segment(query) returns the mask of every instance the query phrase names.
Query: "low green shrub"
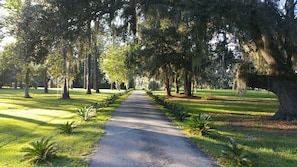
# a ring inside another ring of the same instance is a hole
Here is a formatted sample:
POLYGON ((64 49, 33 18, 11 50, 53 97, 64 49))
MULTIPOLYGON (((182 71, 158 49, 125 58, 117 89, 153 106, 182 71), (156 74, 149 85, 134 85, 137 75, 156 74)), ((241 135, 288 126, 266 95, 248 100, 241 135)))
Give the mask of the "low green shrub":
POLYGON ((72 133, 73 129, 75 128, 74 121, 70 122, 70 124, 67 120, 67 122, 59 127, 59 128, 62 132, 63 133, 69 133, 67 134, 72 133))
POLYGON ((208 134, 213 131, 210 126, 212 123, 211 116, 207 114, 203 113, 199 113, 198 115, 194 115, 190 116, 190 117, 187 122, 187 125, 193 133, 201 135, 208 134))
POLYGON ((30 146, 22 148, 21 151, 25 153, 23 156, 24 160, 29 160, 34 162, 35 163, 44 162, 42 161, 47 161, 54 156, 57 150, 57 146, 55 142, 51 142, 52 137, 47 137, 49 138, 43 137, 40 140, 36 141, 34 141, 29 144, 30 146))
POLYGON ((94 109, 96 113, 97 112, 98 112, 100 108, 101 108, 100 103, 96 102, 95 103, 91 105, 94 109))
POLYGON ((108 97, 102 102, 102 106, 105 107, 106 107, 110 104, 114 102, 121 94, 117 94, 119 95, 113 95, 109 97, 108 97))
MULTIPOLYGON (((251 166, 251 161, 247 158, 247 154, 245 152, 244 148, 239 145, 235 140, 234 138, 230 137, 229 139, 229 143, 225 143, 224 146, 224 150, 222 150, 222 156, 224 160, 229 162, 231 166, 251 166)), ((247 142, 245 141, 242 145, 243 145, 247 142)))
POLYGON ((82 107, 78 109, 77 110, 77 114, 82 117, 82 118, 84 121, 88 121, 89 119, 95 115, 95 113, 93 109, 93 106, 88 106, 90 107, 83 106, 85 107, 82 107))
POLYGON ((162 97, 154 95, 152 96, 154 100, 157 104, 164 105, 165 103, 165 101, 162 97))
POLYGON ((182 107, 174 103, 167 101, 163 98, 159 96, 155 95, 150 91, 146 91, 146 94, 153 98, 153 99, 156 103, 161 105, 165 108, 169 110, 170 114, 177 120, 179 121, 183 121, 185 119, 189 117, 189 116, 188 112, 187 112, 185 107, 182 107))
POLYGON ((185 107, 178 106, 177 104, 172 104, 169 109, 174 117, 175 117, 175 119, 179 121, 183 121, 184 120, 190 116, 187 111, 185 107))

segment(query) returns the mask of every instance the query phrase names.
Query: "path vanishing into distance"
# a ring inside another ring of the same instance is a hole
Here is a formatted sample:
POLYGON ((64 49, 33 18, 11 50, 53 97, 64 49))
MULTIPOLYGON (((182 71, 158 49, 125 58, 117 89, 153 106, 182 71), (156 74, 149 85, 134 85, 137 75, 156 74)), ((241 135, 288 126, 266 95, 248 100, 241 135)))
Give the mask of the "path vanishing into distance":
POLYGON ((218 166, 216 162, 209 157, 203 152, 184 135, 183 132, 170 122, 166 116, 153 104, 150 101, 143 91, 134 91, 131 95, 126 98, 122 103, 114 112, 110 121, 105 126, 106 133, 104 134, 99 142, 99 147, 91 157, 90 167, 214 167, 218 166))

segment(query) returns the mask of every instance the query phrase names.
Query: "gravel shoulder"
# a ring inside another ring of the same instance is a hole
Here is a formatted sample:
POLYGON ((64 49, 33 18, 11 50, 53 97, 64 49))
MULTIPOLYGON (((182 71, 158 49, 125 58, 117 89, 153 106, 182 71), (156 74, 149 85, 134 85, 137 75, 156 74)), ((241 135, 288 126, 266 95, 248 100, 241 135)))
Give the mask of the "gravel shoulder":
POLYGON ((99 147, 91 157, 90 167, 211 167, 218 166, 215 161, 210 158, 203 152, 184 135, 183 132, 174 125, 166 118, 162 112, 153 105, 143 91, 134 91, 130 96, 126 98, 118 108, 114 112, 110 121, 105 126, 106 133, 99 142, 99 147))

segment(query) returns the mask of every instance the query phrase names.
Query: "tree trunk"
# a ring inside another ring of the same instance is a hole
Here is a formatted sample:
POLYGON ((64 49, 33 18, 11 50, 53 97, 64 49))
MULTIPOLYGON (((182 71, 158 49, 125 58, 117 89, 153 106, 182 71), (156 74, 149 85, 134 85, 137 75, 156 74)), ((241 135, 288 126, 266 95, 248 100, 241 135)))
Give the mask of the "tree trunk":
MULTIPOLYGON (((93 35, 91 40, 93 40, 94 46, 95 55, 94 56, 94 83, 93 81, 95 91, 97 92, 95 93, 100 93, 99 86, 99 59, 100 55, 98 46, 97 45, 98 39, 98 35, 93 35)), ((100 27, 99 25, 100 23, 96 21, 95 24, 94 28, 94 32, 95 34, 99 34, 99 27, 100 27)))
POLYGON ((14 71, 14 89, 17 90, 18 86, 18 82, 17 75, 18 69, 16 65, 15 64, 14 71))
POLYGON ((93 94, 91 92, 91 48, 92 50, 91 45, 91 37, 92 39, 91 30, 91 21, 89 21, 88 26, 88 44, 89 48, 85 50, 89 50, 87 52, 87 92, 85 93, 89 94, 93 94))
POLYGON ((89 94, 93 94, 91 92, 91 54, 88 54, 87 59, 87 92, 85 93, 89 94))
POLYGON ((242 74, 240 79, 244 79, 246 82, 247 86, 265 89, 274 93, 278 97, 279 103, 279 108, 278 110, 271 119, 276 120, 292 120, 297 119, 297 77, 291 77, 291 78, 283 76, 269 76, 265 75, 247 74, 242 74))
POLYGON ((18 88, 18 82, 17 78, 14 78, 14 89, 17 90, 18 88))
POLYGON ((44 82, 43 80, 44 84, 44 93, 48 93, 48 82, 49 80, 47 76, 47 66, 44 70, 44 82))
POLYGON ((64 82, 63 86, 64 84, 63 88, 62 99, 70 99, 70 97, 67 85, 67 80, 65 77, 64 82))
POLYGON ((53 79, 50 79, 50 87, 53 88, 55 87, 53 79))
POLYGON ((83 81, 83 88, 86 89, 87 89, 87 59, 85 59, 83 65, 84 63, 84 68, 83 81))
POLYGON ((99 74, 98 67, 98 57, 99 56, 95 55, 94 62, 94 80, 93 85, 94 83, 94 91, 95 89, 96 93, 100 93, 99 86, 99 81, 98 72, 99 74))
POLYGON ((165 87, 167 96, 171 96, 171 92, 170 81, 169 77, 167 73, 165 73, 165 87))
POLYGON ((67 84, 67 77, 66 75, 67 71, 66 73, 67 69, 67 50, 66 46, 63 46, 62 55, 63 53, 63 72, 64 82, 63 86, 64 84, 63 88, 62 99, 70 99, 69 90, 67 84))
POLYGON ((166 87, 165 85, 166 91, 167 96, 171 96, 171 91, 170 84, 170 80, 167 76, 165 83, 166 87))
POLYGON ((191 80, 192 78, 190 74, 189 75, 188 71, 185 71, 184 78, 184 92, 186 96, 192 96, 191 86, 192 84, 191 80))
POLYGON ((20 89, 23 89, 23 81, 24 80, 20 79, 20 89))
POLYGON ((179 87, 178 80, 178 76, 176 74, 174 81, 175 79, 174 83, 175 81, 175 93, 178 94, 179 94, 179 87))
POLYGON ((30 69, 28 68, 26 68, 25 81, 25 89, 24 90, 25 96, 23 97, 27 98, 31 98, 29 94, 29 88, 30 74, 30 69))

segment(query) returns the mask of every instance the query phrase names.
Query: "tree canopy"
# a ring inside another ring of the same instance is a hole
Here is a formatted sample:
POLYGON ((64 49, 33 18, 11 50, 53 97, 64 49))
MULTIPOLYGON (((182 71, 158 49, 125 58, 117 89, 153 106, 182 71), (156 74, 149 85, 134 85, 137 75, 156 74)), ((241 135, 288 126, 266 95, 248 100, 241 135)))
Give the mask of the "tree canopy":
POLYGON ((64 83, 64 92, 63 97, 69 97, 68 88, 71 82, 70 67, 74 59, 84 62, 89 91, 92 66, 91 59, 97 65, 100 56, 98 38, 103 35, 109 45, 115 38, 121 38, 122 43, 128 43, 130 47, 114 46, 105 46, 101 69, 106 73, 110 81, 127 82, 133 68, 135 73, 159 79, 164 83, 168 95, 171 95, 171 88, 174 84, 177 91, 182 84, 186 95, 192 96, 193 86, 204 83, 222 87, 229 87, 230 83, 237 73, 236 81, 239 88, 243 86, 261 88, 271 91, 279 97, 280 107, 273 119, 297 119, 297 102, 297 78, 296 74, 297 62, 297 41, 296 2, 292 0, 215 0, 179 1, 165 0, 161 1, 133 0, 122 1, 118 0, 97 1, 93 0, 59 0, 29 1, 7 0, 6 7, 10 12, 11 32, 17 38, 15 53, 26 67, 21 73, 26 74, 26 84, 30 73, 29 65, 43 64, 48 55, 60 54, 63 59, 61 66, 64 83))

